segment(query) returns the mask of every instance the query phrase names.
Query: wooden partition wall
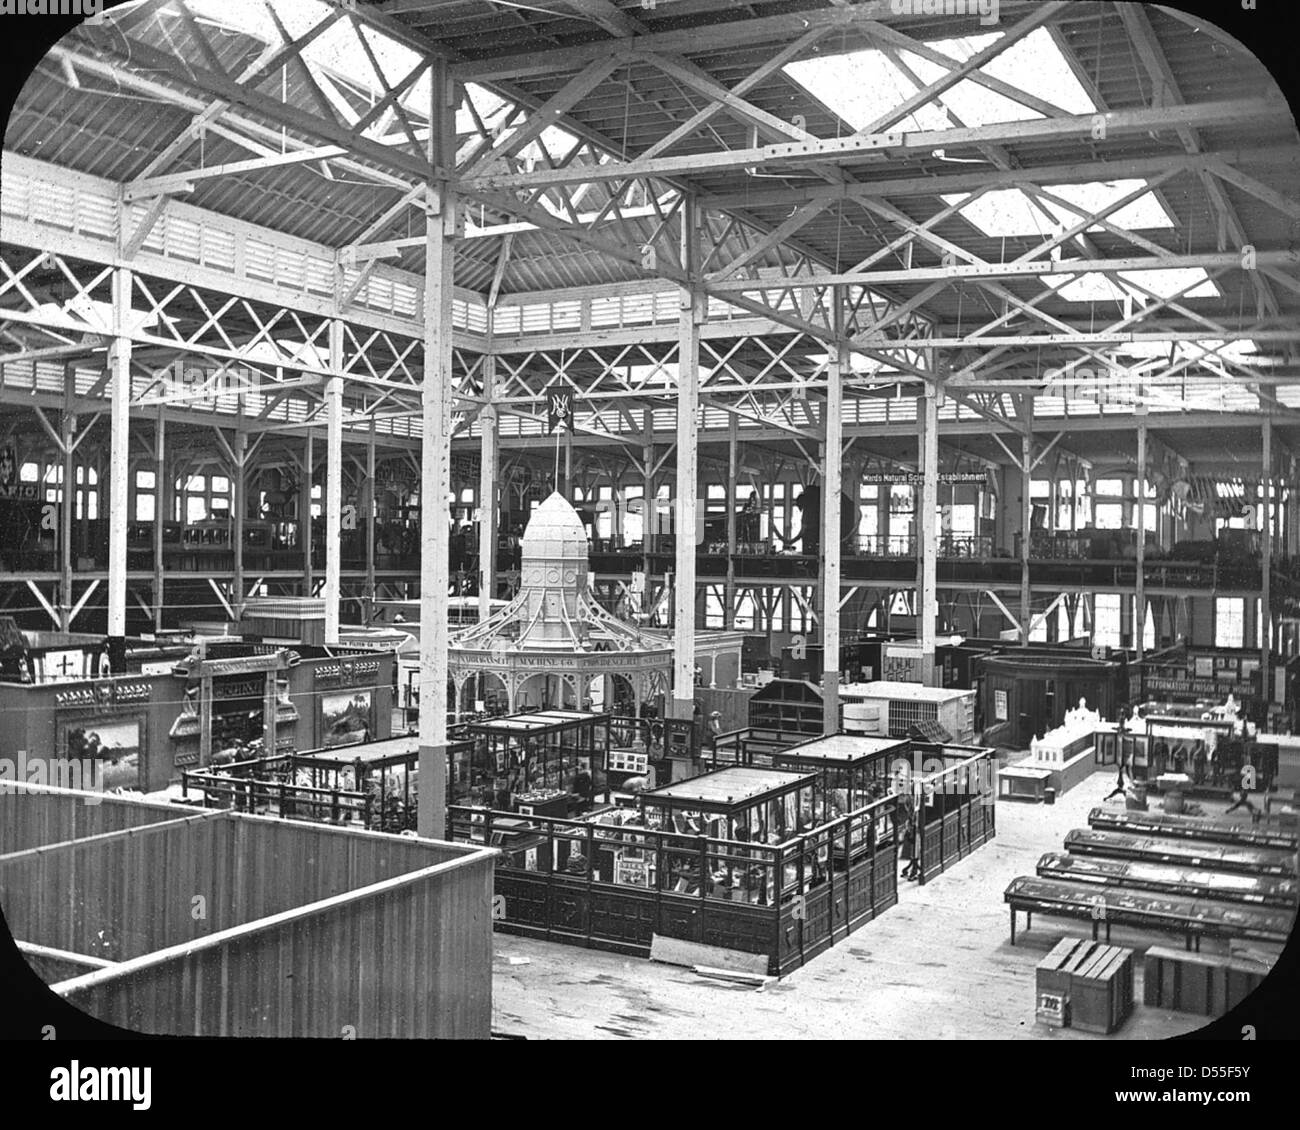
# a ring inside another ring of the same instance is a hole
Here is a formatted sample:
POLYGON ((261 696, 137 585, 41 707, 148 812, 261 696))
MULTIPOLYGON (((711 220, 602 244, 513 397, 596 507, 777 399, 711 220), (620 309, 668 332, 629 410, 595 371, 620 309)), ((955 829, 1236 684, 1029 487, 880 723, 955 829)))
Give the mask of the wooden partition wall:
POLYGON ((483 848, 176 806, 141 806, 66 790, 21 787, 0 795, 0 826, 10 830, 6 843, 27 845, 0 855, 0 901, 11 934, 26 946, 33 968, 54 982, 54 991, 96 1018, 139 1031, 162 1034, 333 1037, 486 1038, 490 1033, 493 851, 483 848), (96 829, 115 822, 125 826, 61 842, 31 843, 49 834, 96 829))

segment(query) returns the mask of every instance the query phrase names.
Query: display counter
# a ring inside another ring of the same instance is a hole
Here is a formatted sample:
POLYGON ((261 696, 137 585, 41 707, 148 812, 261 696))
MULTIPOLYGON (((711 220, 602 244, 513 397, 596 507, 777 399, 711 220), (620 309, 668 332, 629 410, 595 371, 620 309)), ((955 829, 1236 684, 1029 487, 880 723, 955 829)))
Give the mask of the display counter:
POLYGON ((1072 854, 1151 862, 1259 875, 1290 877, 1296 875, 1295 852, 1192 840, 1183 840, 1094 829, 1074 829, 1067 833, 1064 842, 1066 851, 1072 854))
POLYGON ((1047 852, 1039 859, 1036 870, 1040 877, 1092 883, 1224 901, 1295 909, 1300 895, 1300 886, 1295 878, 1215 871, 1208 868, 1082 856, 1058 852, 1047 852))
POLYGON ((1003 896, 1011 911, 1011 945, 1016 943, 1016 913, 1023 910, 1027 916, 1026 929, 1031 929, 1033 913, 1056 918, 1079 919, 1090 922, 1094 941, 1103 923, 1108 942, 1112 926, 1119 925, 1150 931, 1183 935, 1187 949, 1199 949, 1202 937, 1281 944, 1287 941, 1295 919, 1294 911, 1136 891, 1051 879, 1024 876, 1013 879, 1003 896))
POLYGON ((1096 806, 1089 812, 1088 823, 1093 829, 1118 831, 1142 835, 1184 839, 1295 852, 1297 848, 1297 833, 1278 827, 1237 823, 1230 820, 1127 810, 1115 811, 1096 806))

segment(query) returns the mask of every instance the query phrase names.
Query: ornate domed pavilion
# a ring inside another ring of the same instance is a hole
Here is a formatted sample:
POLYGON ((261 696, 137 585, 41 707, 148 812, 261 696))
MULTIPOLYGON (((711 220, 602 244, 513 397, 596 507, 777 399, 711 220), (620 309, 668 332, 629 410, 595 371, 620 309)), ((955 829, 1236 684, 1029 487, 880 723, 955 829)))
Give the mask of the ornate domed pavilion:
MULTIPOLYGON (((468 681, 480 673, 492 674, 504 684, 510 712, 537 706, 582 708, 594 679, 620 675, 630 684, 636 705, 668 689, 673 653, 663 640, 644 633, 601 608, 588 589, 588 545, 586 532, 576 511, 562 495, 554 491, 534 512, 523 535, 519 592, 509 604, 484 621, 450 638, 449 673, 455 684, 457 704, 468 681)), ((607 687, 604 702, 612 700, 607 687)))

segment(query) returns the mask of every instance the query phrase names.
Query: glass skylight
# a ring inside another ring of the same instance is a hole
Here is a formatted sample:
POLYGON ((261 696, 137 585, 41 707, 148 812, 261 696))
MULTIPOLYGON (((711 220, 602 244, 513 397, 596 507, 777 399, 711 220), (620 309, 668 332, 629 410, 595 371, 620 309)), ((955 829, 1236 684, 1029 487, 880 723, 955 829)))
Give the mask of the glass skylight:
MULTIPOLYGON (((856 129, 864 128, 916 93, 919 88, 879 49, 866 50, 787 63, 783 71, 856 129)), ((1071 114, 1094 113, 1097 108, 1071 70, 1048 32, 1040 28, 981 68, 984 74, 1003 80, 1071 114)), ((994 123, 1042 118, 1042 114, 965 78, 938 99, 958 117, 964 126, 973 127, 994 123)), ((960 64, 999 39, 1002 32, 929 42, 928 46, 960 64)), ((906 131, 948 129, 954 124, 933 101, 889 128, 906 131)), ((942 68, 907 51, 898 52, 902 61, 925 85, 942 76, 942 68)))
MULTIPOLYGON (((1134 272, 1118 272, 1118 277, 1143 288, 1162 298, 1172 297, 1193 283, 1196 283, 1181 296, 1186 298, 1219 297, 1221 292, 1202 268, 1171 268, 1134 272)), ((1100 273, 1086 273, 1063 284, 1057 279, 1044 280, 1064 299, 1077 302, 1111 301, 1122 304, 1129 292, 1100 273)), ((1145 298, 1139 292, 1133 300, 1140 305, 1145 298)))
POLYGON ((1205 351, 1215 351, 1212 356, 1226 360, 1237 360, 1257 365, 1259 360, 1257 343, 1249 340, 1232 342, 1225 345, 1223 340, 1206 338, 1195 342, 1175 342, 1145 341, 1127 342, 1115 347, 1117 352, 1129 357, 1168 359, 1173 350, 1172 364, 1187 358, 1200 358, 1205 351))
MULTIPOLYGON (((1035 236, 1046 238, 1059 228, 1073 227, 1081 218, 1079 214, 1049 200, 1032 198, 1019 190, 1007 189, 987 192, 962 209, 959 213, 984 234, 993 238, 1035 236)), ((1141 188, 1145 182, 1137 179, 1049 186, 1046 191, 1078 207, 1087 213, 1096 213, 1141 188)), ((1170 229, 1175 226, 1172 219, 1153 193, 1148 192, 1107 216, 1107 222, 1124 230, 1170 229)), ((940 198, 950 205, 960 202, 962 194, 945 194, 940 198)), ((1101 225, 1093 225, 1088 231, 1103 231, 1101 225)))
MULTIPOLYGON (((357 25, 380 69, 378 75, 349 20, 341 19, 301 50, 302 56, 316 73, 322 72, 378 102, 385 82, 391 86, 399 83, 422 61, 416 51, 364 24, 357 25)), ((201 23, 240 32, 271 44, 279 44, 282 39, 263 0, 189 0, 188 7, 201 23)), ((335 10, 319 0, 294 0, 292 4, 276 3, 275 14, 290 36, 304 35, 335 10)), ((482 122, 490 129, 499 124, 513 108, 509 102, 478 84, 466 83, 465 92, 482 122)), ((414 123, 426 128, 431 94, 430 77, 427 71, 405 90, 399 101, 414 123)), ((569 150, 576 139, 556 126, 545 131, 541 140, 554 158, 569 150)), ((476 125, 468 108, 462 104, 456 114, 456 130, 461 136, 475 132, 476 125)), ((393 132, 393 126, 381 118, 367 134, 375 137, 380 131, 393 132)))
MULTIPOLYGON (((921 89, 882 50, 872 49, 788 63, 783 71, 841 117, 852 129, 864 129, 921 89)), ((1038 29, 981 68, 983 73, 1002 80, 1068 114, 1092 114, 1098 110, 1046 28, 1038 29)), ((1044 118, 1044 114, 965 78, 945 93, 891 126, 891 130, 924 131, 1044 118)), ((1045 199, 1032 199, 1016 188, 986 192, 959 213, 986 236, 997 238, 1045 236, 1078 222, 1079 214, 1045 199)), ((1144 186, 1140 179, 1049 186, 1044 190, 1089 212, 1098 211, 1144 186)), ((1108 222, 1128 230, 1172 229, 1175 222, 1153 193, 1146 193, 1107 217, 1108 222)), ((999 40, 1001 32, 931 42, 927 45, 959 63, 999 40)), ((943 68, 903 49, 896 55, 923 86, 943 76, 943 68)), ((1106 281, 1087 278, 1071 283, 1063 296, 1085 300, 1108 297, 1112 290, 1106 281)), ((960 194, 941 197, 949 206, 962 200, 960 194)), ((1211 285, 1206 294, 1218 293, 1211 285)))

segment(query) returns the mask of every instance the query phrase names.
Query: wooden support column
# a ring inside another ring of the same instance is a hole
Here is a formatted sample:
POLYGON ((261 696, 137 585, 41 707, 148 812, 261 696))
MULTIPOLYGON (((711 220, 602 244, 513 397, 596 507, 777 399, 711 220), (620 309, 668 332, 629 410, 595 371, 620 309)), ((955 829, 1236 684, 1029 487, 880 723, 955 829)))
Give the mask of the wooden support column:
POLYGON ((479 578, 479 623, 484 621, 490 616, 490 602, 496 592, 496 557, 498 506, 499 416, 494 402, 496 379, 496 357, 488 354, 482 361, 483 396, 486 402, 479 416, 480 435, 479 526, 479 578))
POLYGON ((302 539, 302 553, 304 581, 304 596, 310 597, 314 589, 314 574, 311 530, 312 526, 311 508, 314 470, 313 461, 313 440, 310 431, 305 438, 303 473, 303 479, 299 494, 299 532, 302 539))
POLYGON ((645 578, 644 606, 648 610, 650 606, 650 587, 651 551, 657 525, 654 466, 655 446, 652 439, 653 429, 652 411, 647 407, 644 411, 644 438, 642 450, 643 466, 643 515, 642 532, 643 554, 643 571, 645 578))
POLYGON ((242 619, 246 590, 244 570, 244 528, 247 506, 247 474, 248 446, 247 433, 241 428, 237 428, 234 437, 234 464, 231 469, 232 502, 232 517, 233 587, 231 606, 236 620, 242 619))
MULTIPOLYGON (((325 644, 336 645, 339 641, 341 586, 342 476, 342 378, 336 375, 325 380, 324 393, 326 412, 326 480, 324 488, 325 570, 324 602, 325 606, 325 644)), ((343 322, 332 318, 329 327, 329 361, 331 369, 336 372, 343 368, 343 322)))
MULTIPOLYGON (((843 373, 848 360, 846 347, 839 346, 832 349, 828 365, 822 464, 822 562, 820 592, 822 611, 822 656, 823 733, 834 734, 840 730, 840 613, 839 609, 842 547, 840 521, 842 482, 843 436, 843 373)), ((833 301, 837 336, 841 331, 841 299, 839 288, 835 288, 833 301)))
POLYGON ((1300 556, 1300 468, 1294 455, 1288 455, 1287 462, 1289 473, 1286 478, 1286 493, 1284 519, 1285 547, 1285 554, 1290 560, 1300 556))
POLYGON ((1021 572, 1020 581, 1020 617, 1021 643, 1026 647, 1029 643, 1030 624, 1032 617, 1032 606, 1030 586, 1030 558, 1032 519, 1032 455, 1033 451, 1032 422, 1032 395, 1024 398, 1025 430, 1021 437, 1021 534, 1020 557, 1021 572))
POLYGON ((928 386, 918 402, 918 418, 921 424, 922 449, 919 469, 922 475, 921 496, 917 503, 920 512, 918 525, 921 535, 921 575, 916 602, 919 640, 921 644, 921 678, 924 685, 933 686, 935 682, 935 661, 937 608, 937 552, 936 517, 939 469, 938 390, 928 386))
POLYGON ((373 620, 376 597, 375 554, 376 518, 375 491, 376 468, 375 419, 372 413, 369 423, 366 457, 366 481, 364 495, 365 535, 365 596, 366 600, 365 623, 369 624, 373 620))
POLYGON ((1259 635, 1261 682, 1261 696, 1266 704, 1270 701, 1272 636, 1271 596, 1272 524, 1271 518, 1273 462, 1271 417, 1265 415, 1262 426, 1261 490, 1262 495, 1261 550, 1261 590, 1259 635))
MULTIPOLYGON (((127 536, 129 492, 129 415, 132 342, 127 335, 131 307, 132 273, 128 268, 115 268, 112 276, 113 340, 111 351, 110 446, 108 560, 108 636, 124 637, 126 633, 127 536)), ((102 499, 103 482, 101 477, 100 487, 102 499)), ((88 514, 88 505, 83 512, 88 514)))
MULTIPOLYGON (((681 289, 678 346, 679 385, 677 406, 675 527, 676 541, 676 570, 674 596, 674 651, 672 717, 690 720, 694 705, 696 540, 698 492, 699 370, 700 327, 704 319, 704 301, 700 291, 689 287, 681 289)), ((682 261, 689 276, 698 271, 698 210, 694 200, 688 198, 682 205, 682 261)))
MULTIPOLYGON (((205 768, 210 764, 212 752, 213 696, 213 682, 211 674, 203 674, 200 678, 199 707, 200 726, 199 745, 199 768, 205 768)), ((203 657, 206 659, 206 648, 203 657)))
POLYGON ((59 535, 61 552, 60 613, 60 622, 63 632, 71 631, 72 613, 75 602, 73 597, 72 542, 73 517, 75 513, 75 492, 73 460, 76 420, 73 410, 75 391, 75 368, 70 365, 64 367, 63 409, 61 416, 61 475, 59 535))
MULTIPOLYGON (((450 489, 452 377, 452 319, 454 243, 457 204, 450 182, 430 179, 427 190, 425 242, 424 335, 422 399, 420 621, 418 834, 429 839, 446 835, 446 766, 448 650, 449 524, 445 500, 450 489)), ((444 61, 434 60, 431 70, 431 128, 427 155, 431 167, 455 168, 455 90, 444 61)))
POLYGON ((735 579, 735 556, 737 552, 737 516, 736 512, 738 468, 738 417, 734 414, 728 414, 728 472, 726 492, 727 500, 727 521, 726 525, 727 547, 727 566, 724 602, 724 627, 729 630, 735 627, 736 584, 735 579))
MULTIPOLYGON (((1135 524, 1136 529, 1135 592, 1134 612, 1133 645, 1137 659, 1142 659, 1144 648, 1144 634, 1146 619, 1146 599, 1144 570, 1145 556, 1146 470, 1147 444, 1147 426, 1144 414, 1138 417, 1137 432, 1137 471, 1135 524)), ((1146 405, 1139 405, 1138 410, 1143 411, 1146 405)))
POLYGON ((277 685, 277 671, 268 669, 265 676, 263 740, 264 756, 271 757, 276 754, 277 732, 276 705, 278 700, 277 685))
POLYGON ((163 550, 164 521, 170 514, 168 507, 171 495, 166 466, 166 424, 163 405, 159 405, 156 422, 154 461, 155 500, 153 532, 153 572, 154 622, 155 632, 160 632, 164 627, 165 591, 165 574, 163 550))

